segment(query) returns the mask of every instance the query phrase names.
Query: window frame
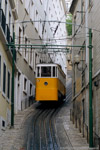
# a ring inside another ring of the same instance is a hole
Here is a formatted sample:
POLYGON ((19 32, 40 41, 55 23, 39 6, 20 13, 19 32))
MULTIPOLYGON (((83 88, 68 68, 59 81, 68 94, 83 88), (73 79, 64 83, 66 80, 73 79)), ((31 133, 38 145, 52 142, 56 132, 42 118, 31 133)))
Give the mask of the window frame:
POLYGON ((41 70, 40 66, 37 66, 36 69, 36 78, 40 78, 41 76, 41 70), (38 70, 38 69, 39 67, 40 70, 40 74, 38 70), (38 72, 39 74, 38 76, 38 72))
POLYGON ((33 85, 30 81, 30 88, 29 95, 32 96, 33 85))
POLYGON ((7 66, 5 60, 3 63, 3 84, 2 88, 3 96, 6 97, 6 79, 7 73, 6 75, 7 71, 7 66), (4 66, 4 64, 6 69, 4 74, 4 66), (4 87, 4 83, 5 81, 5 85, 4 87), (5 87, 5 92, 4 90, 5 87))
POLYGON ((11 20, 12 18, 11 11, 9 11, 9 29, 11 33, 11 20))
POLYGON ((7 99, 10 103, 11 95, 11 74, 9 70, 8 69, 7 76, 7 99), (8 82, 8 73, 10 76, 9 75, 10 78, 9 85, 8 82), (8 91, 9 91, 9 98, 8 95, 8 91), (9 87, 8 88, 8 86, 9 86, 9 87), (8 89, 9 89, 9 90, 8 90, 8 89))
MULTIPOLYGON (((18 44, 23 44, 23 37, 24 39, 22 27, 19 25, 18 28, 18 44), (20 30, 20 31, 19 32, 19 30, 20 30)), ((19 45, 18 50, 19 54, 22 55, 22 47, 21 49, 19 45)))
POLYGON ((28 82, 27 77, 24 76, 23 81, 23 91, 25 94, 26 96, 27 94, 27 90, 28 82))
POLYGON ((29 51, 29 65, 31 68, 32 70, 33 68, 33 52, 32 45, 29 51))
MULTIPOLYGON (((28 49, 26 45, 26 48, 24 50, 24 59, 28 64, 28 49)), ((28 38, 25 34, 24 39, 24 44, 26 44, 27 46, 28 42, 28 38), (27 42, 25 41, 27 38, 27 42)))
POLYGON ((41 74, 39 75, 43 78, 51 78, 52 76, 52 66, 44 66, 39 67, 41 68, 40 71, 41 74), (50 75, 46 76, 42 76, 42 67, 44 68, 48 68, 46 69, 51 68, 49 71, 50 71, 51 75, 49 76, 50 75))
POLYGON ((56 77, 56 66, 52 66, 52 76, 54 78, 56 77), (53 69, 55 69, 53 70, 53 69), (55 73, 54 72, 55 72, 55 73), (55 74, 55 75, 54 74, 55 74))
POLYGON ((8 0, 5 0, 5 16, 7 22, 8 10, 8 0))
POLYGON ((56 66, 37 66, 36 69, 36 78, 58 78, 58 67, 56 66), (41 73, 41 67, 48 67, 46 68, 51 67, 51 76, 42 76, 41 73), (55 67, 55 76, 53 76, 53 67, 55 67), (40 68, 40 72, 38 76, 38 68, 40 68))

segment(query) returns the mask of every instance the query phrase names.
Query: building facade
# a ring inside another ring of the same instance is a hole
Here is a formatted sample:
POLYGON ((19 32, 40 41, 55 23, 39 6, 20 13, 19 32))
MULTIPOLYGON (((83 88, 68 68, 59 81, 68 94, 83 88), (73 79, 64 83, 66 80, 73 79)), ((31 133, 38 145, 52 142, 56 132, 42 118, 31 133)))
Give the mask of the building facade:
POLYGON ((90 106, 89 99, 89 46, 89 29, 92 29, 92 47, 93 45, 92 52, 92 100, 93 120, 93 142, 94 146, 98 146, 99 142, 100 134, 100 111, 99 107, 100 103, 99 98, 100 97, 99 92, 99 81, 100 67, 99 62, 100 64, 99 53, 100 53, 99 49, 100 45, 99 38, 100 38, 99 33, 100 29, 99 24, 100 16, 96 14, 99 10, 99 0, 95 1, 89 0, 90 1, 84 0, 80 0, 82 1, 77 0, 73 0, 72 3, 70 10, 73 16, 73 35, 72 37, 73 41, 73 45, 77 45, 77 47, 72 50, 73 73, 73 102, 72 119, 75 124, 83 134, 83 136, 86 136, 88 142, 89 140, 89 104, 90 106), (80 61, 77 60, 80 58, 80 61))
MULTIPOLYGON (((14 28, 14 23, 17 18, 16 13, 14 9, 15 9, 16 1, 6 0, 0 0, 0 134, 2 134, 2 132, 9 124, 10 126, 11 120, 11 103, 12 83, 12 51, 8 49, 7 44, 12 41, 13 34, 14 28)), ((16 70, 15 68, 15 72, 16 74, 16 70)), ((15 67, 16 69, 16 64, 15 67)))
MULTIPOLYGON (((67 36, 66 25, 66 16, 67 12, 65 0, 52 0, 54 1, 49 1, 48 4, 48 9, 47 13, 48 19, 52 21, 52 20, 55 22, 50 22, 50 28, 53 36, 52 37, 51 42, 52 46, 53 44, 62 45, 66 45, 67 43, 67 39, 66 41, 67 36)), ((64 47, 58 47, 61 49, 58 49, 56 53, 53 53, 53 61, 56 63, 60 64, 66 75, 67 75, 66 60, 66 50, 63 50, 64 47)), ((51 55, 52 57, 52 54, 51 55)))

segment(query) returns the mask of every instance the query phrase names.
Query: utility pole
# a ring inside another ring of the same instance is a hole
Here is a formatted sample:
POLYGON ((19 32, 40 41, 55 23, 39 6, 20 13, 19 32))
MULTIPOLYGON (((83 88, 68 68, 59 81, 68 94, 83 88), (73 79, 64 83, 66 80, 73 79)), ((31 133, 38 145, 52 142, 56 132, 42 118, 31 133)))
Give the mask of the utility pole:
POLYGON ((92 105, 92 32, 90 28, 89 30, 89 147, 92 148, 93 148, 93 111, 92 108, 93 110, 92 105))
POLYGON ((15 65, 15 32, 13 32, 13 44, 11 48, 12 48, 12 52, 13 56, 12 61, 12 86, 11 99, 11 125, 13 128, 14 124, 14 79, 15 65))

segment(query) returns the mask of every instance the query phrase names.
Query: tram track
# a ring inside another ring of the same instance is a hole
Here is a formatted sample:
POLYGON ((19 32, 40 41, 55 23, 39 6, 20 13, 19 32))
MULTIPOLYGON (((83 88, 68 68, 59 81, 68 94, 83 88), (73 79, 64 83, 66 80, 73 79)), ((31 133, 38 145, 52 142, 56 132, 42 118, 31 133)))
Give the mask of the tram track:
POLYGON ((54 135, 50 132, 54 131, 51 126, 50 123, 51 123, 51 119, 55 112, 55 109, 48 109, 50 110, 46 109, 48 110, 44 110, 44 112, 39 116, 36 124, 36 128, 38 128, 38 133, 35 135, 38 137, 35 137, 35 141, 37 139, 39 143, 35 142, 35 150, 39 149, 40 150, 58 150, 57 145, 55 149, 55 145, 56 141, 54 144, 54 135), (38 124, 40 128, 37 127, 37 123, 38 124), (38 135, 38 134, 40 134, 40 139, 38 135))
POLYGON ((31 125, 29 125, 28 131, 27 135, 28 133, 27 144, 27 150, 34 150, 34 148, 36 140, 35 134, 36 134, 35 128, 35 124, 37 119, 40 115, 41 114, 41 110, 39 111, 35 111, 35 114, 33 114, 32 121, 31 120, 31 125))
POLYGON ((72 146, 68 138, 67 133, 64 133, 64 128, 61 127, 61 124, 56 124, 56 115, 61 111, 59 110, 63 109, 63 104, 65 108, 69 104, 71 97, 71 92, 70 90, 71 86, 69 85, 68 91, 68 95, 67 95, 65 100, 61 103, 57 102, 59 103, 37 103, 35 109, 33 116, 32 121, 31 129, 29 129, 28 138, 27 150, 59 150, 67 146, 72 147, 72 146), (64 142, 66 138, 66 142, 64 147, 61 147, 65 144, 61 142, 64 137, 64 142), (61 130, 64 136, 61 135, 60 131, 58 131, 58 129, 62 129, 61 130))
MULTIPOLYGON (((69 145, 71 148, 71 145, 67 136, 67 133, 64 133, 65 131, 62 128, 60 122, 58 125, 56 122, 56 117, 60 110, 64 110, 63 109, 69 102, 65 100, 64 102, 60 103, 54 103, 54 102, 46 105, 46 103, 40 104, 42 103, 37 104, 35 108, 34 106, 33 116, 30 117, 30 122, 28 122, 27 136, 26 141, 26 150, 60 150, 61 148, 61 138, 63 138, 63 136, 58 131, 59 129, 63 131, 61 132, 65 134, 64 135, 65 139, 64 140, 68 141, 66 145, 69 145)), ((70 92, 69 95, 70 97, 70 92)))
MULTIPOLYGON (((28 130, 27 146, 27 150, 59 150, 59 146, 57 141, 57 137, 55 127, 55 117, 61 107, 62 104, 57 106, 56 105, 55 103, 55 105, 56 107, 52 106, 51 108, 50 105, 48 105, 44 107, 44 103, 43 105, 39 105, 36 109, 32 119, 33 125, 30 126, 28 130)), ((53 104, 54 106, 54 103, 53 104)))
POLYGON ((40 150, 47 150, 47 143, 46 132, 46 128, 45 124, 46 118, 47 118, 49 113, 50 113, 50 110, 45 110, 43 115, 42 113, 41 119, 42 117, 40 125, 41 129, 40 134, 41 132, 40 139, 40 150))
POLYGON ((57 137, 55 127, 55 119, 56 115, 58 112, 58 110, 56 110, 52 115, 50 122, 49 120, 51 134, 52 135, 52 139, 54 150, 59 150, 59 146, 57 141, 57 137))
POLYGON ((59 150, 56 148, 57 146, 55 148, 56 142, 55 140, 54 142, 54 137, 52 133, 52 129, 51 124, 53 114, 54 116, 55 110, 54 108, 50 113, 46 121, 46 133, 47 137, 46 135, 47 139, 48 150, 53 150, 51 149, 55 150, 59 150))

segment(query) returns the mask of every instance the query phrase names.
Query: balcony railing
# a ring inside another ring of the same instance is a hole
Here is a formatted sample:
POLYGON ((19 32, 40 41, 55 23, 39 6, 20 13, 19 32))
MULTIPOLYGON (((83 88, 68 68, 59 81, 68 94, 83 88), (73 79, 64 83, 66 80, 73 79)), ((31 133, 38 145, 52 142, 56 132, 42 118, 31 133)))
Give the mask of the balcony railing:
POLYGON ((5 35, 6 39, 9 44, 10 41, 10 31, 8 25, 7 23, 6 25, 6 18, 2 9, 0 9, 0 22, 1 28, 2 28, 5 35))
MULTIPOLYGON (((0 22, 1 28, 2 28, 6 39, 8 43, 9 43, 13 42, 12 37, 10 35, 10 30, 8 24, 6 24, 6 18, 2 9, 0 9, 0 22)), ((16 49, 15 52, 15 57, 14 55, 15 58, 15 62, 16 60, 16 49)), ((11 49, 11 53, 13 53, 12 47, 11 49)))

